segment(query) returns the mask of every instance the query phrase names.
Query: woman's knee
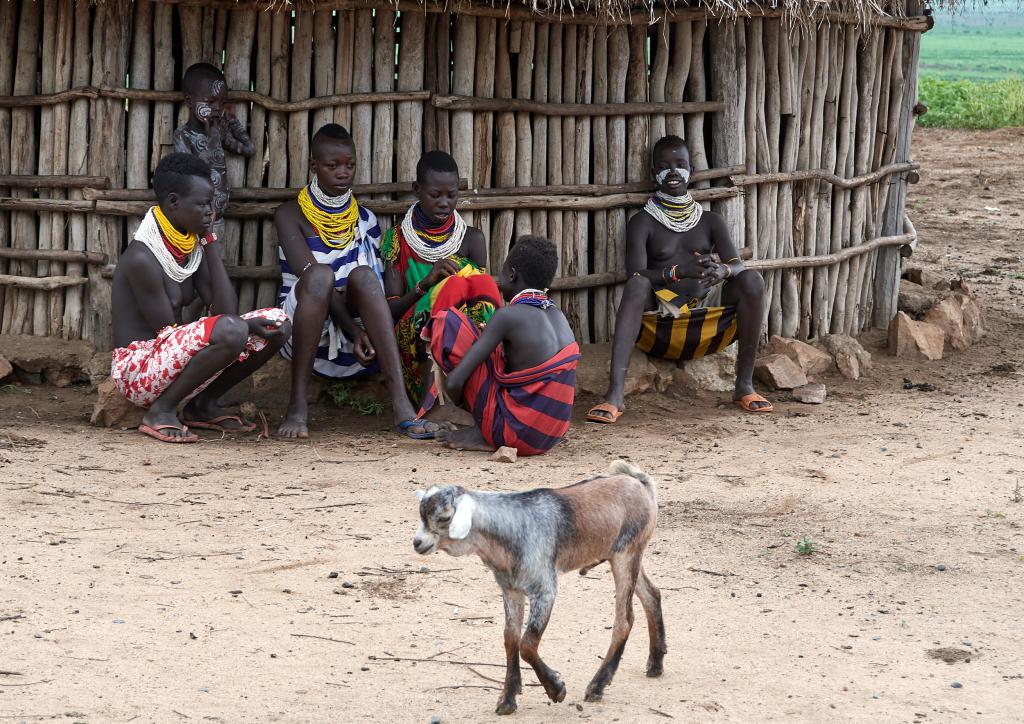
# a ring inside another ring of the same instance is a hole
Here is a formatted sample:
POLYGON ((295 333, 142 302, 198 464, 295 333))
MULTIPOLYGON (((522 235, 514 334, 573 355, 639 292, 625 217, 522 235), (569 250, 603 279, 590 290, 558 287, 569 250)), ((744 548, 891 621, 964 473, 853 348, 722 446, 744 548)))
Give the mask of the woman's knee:
POLYGON ((741 294, 759 297, 762 296, 765 288, 764 280, 760 273, 754 270, 746 269, 737 276, 735 281, 741 294))
POLYGON ((623 301, 629 299, 634 301, 639 300, 645 301, 652 290, 652 285, 649 279, 642 275, 632 275, 626 282, 623 293, 623 301))
POLYGON ((348 276, 348 280, 347 284, 351 287, 372 289, 381 287, 380 280, 376 272, 368 266, 364 265, 360 265, 351 270, 348 276))
POLYGON ((211 332, 210 340, 212 344, 222 345, 233 350, 240 351, 245 345, 248 339, 248 323, 237 315, 222 315, 215 324, 211 332))
POLYGON ((334 288, 335 277, 331 267, 325 264, 312 264, 302 275, 298 283, 297 294, 301 297, 310 297, 325 300, 334 288))

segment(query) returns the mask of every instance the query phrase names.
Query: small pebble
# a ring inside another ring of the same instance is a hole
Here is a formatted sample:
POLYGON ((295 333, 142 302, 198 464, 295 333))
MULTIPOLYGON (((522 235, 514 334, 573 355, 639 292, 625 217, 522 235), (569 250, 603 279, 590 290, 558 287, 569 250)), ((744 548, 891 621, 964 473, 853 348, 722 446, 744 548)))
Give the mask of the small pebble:
POLYGON ((428 573, 429 571, 429 567, 425 565, 424 565, 420 567, 419 572, 422 573, 428 573))
POLYGON ((115 624, 123 624, 126 622, 122 619, 114 619, 113 622, 115 624))
POLYGON ((945 564, 941 564, 941 563, 936 566, 937 570, 941 572, 946 570, 945 564))
POLYGON ((355 587, 355 584, 349 581, 345 581, 341 583, 342 587, 343 588, 350 589, 355 587))
POLYGON ((228 591, 231 595, 236 596, 242 594, 242 590, 237 589, 235 590, 228 591))
POLYGON ((369 667, 367 666, 363 666, 360 670, 365 672, 368 671, 369 671, 369 667))
POLYGON ((337 571, 331 571, 328 575, 329 580, 330 579, 334 579, 338 578, 339 574, 337 571))
POLYGON ((962 683, 960 682, 953 682, 951 685, 952 688, 959 689, 963 687, 962 683))
POLYGON ((871 638, 874 641, 879 641, 881 640, 881 636, 875 636, 871 638))
POLYGON ((441 715, 436 714, 431 717, 431 724, 441 724, 442 720, 442 719, 441 715))
POLYGON ((970 647, 972 646, 972 643, 969 641, 965 640, 961 642, 963 643, 963 645, 970 647))

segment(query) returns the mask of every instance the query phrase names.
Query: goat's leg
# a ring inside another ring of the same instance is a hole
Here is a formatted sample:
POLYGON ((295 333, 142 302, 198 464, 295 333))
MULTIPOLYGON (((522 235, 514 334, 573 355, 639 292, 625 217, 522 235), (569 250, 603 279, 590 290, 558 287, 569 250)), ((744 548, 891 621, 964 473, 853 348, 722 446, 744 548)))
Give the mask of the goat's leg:
POLYGON ((510 590, 502 590, 505 613, 504 641, 507 661, 505 682, 495 711, 500 715, 511 714, 517 710, 516 696, 521 693, 520 644, 524 613, 525 597, 522 592, 510 590))
POLYGON ((589 702, 599 701, 602 697, 604 689, 611 681, 617 669, 634 620, 632 604, 632 599, 640 568, 640 552, 615 554, 610 560, 615 585, 616 599, 616 608, 611 643, 603 663, 596 673, 586 689, 585 700, 589 702))
POLYGON ((662 613, 660 592, 651 582, 641 564, 640 573, 637 583, 636 593, 645 611, 650 639, 650 652, 647 667, 647 677, 659 677, 663 671, 663 660, 667 650, 664 624, 662 613))
POLYGON ((541 659, 538 652, 540 640, 547 626, 557 590, 556 580, 553 575, 550 580, 545 581, 540 588, 529 592, 530 610, 525 632, 521 644, 521 656, 535 671, 541 684, 552 701, 559 702, 564 700, 566 693, 565 687, 558 673, 546 665, 541 659))

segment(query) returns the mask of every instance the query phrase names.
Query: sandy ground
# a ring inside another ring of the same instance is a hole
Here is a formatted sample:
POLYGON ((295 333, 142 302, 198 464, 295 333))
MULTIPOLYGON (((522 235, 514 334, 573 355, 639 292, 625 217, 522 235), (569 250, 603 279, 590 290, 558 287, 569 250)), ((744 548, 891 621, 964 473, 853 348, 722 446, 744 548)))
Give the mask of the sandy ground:
POLYGON ((206 437, 199 446, 162 446, 131 432, 92 429, 85 422, 94 398, 83 389, 4 388, 0 398, 0 721, 318 721, 475 722, 492 720, 503 659, 499 591, 477 559, 414 555, 415 488, 450 482, 495 491, 570 483, 625 456, 658 477, 661 515, 645 566, 663 592, 669 647, 663 679, 645 679, 646 627, 640 614, 617 676, 600 704, 582 704, 583 690, 608 645, 613 606, 609 568, 565 576, 541 653, 564 676, 569 692, 564 704, 550 704, 527 669, 517 721, 1008 721, 1024 719, 1024 632, 1021 626, 1024 503, 1013 492, 1024 480, 1021 337, 1024 330, 1023 130, 986 133, 917 132, 916 155, 926 168, 912 194, 912 212, 922 238, 915 264, 966 277, 981 299, 990 333, 978 346, 937 363, 908 363, 885 356, 879 332, 864 338, 877 364, 859 383, 829 378, 829 400, 819 408, 782 401, 773 416, 744 415, 715 395, 680 402, 655 394, 631 399, 627 416, 614 428, 575 424, 565 445, 546 457, 505 465, 388 435, 386 421, 318 408, 312 443, 206 437), (934 393, 902 389, 904 377, 938 386, 934 393), (816 552, 800 557, 793 544, 807 535, 816 552))

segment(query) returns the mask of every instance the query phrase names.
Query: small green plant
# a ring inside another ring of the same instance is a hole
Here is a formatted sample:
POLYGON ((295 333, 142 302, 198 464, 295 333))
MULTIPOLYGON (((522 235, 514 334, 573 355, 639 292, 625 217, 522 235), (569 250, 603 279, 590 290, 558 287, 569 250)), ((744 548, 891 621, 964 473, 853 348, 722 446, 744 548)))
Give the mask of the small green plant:
POLYGON ((383 402, 371 396, 363 394, 355 394, 352 389, 351 383, 340 381, 328 384, 326 391, 333 404, 338 407, 348 407, 365 416, 380 416, 386 407, 383 402))
POLYGON ((997 511, 991 510, 986 510, 986 517, 996 518, 1000 519, 1005 518, 1005 513, 997 511))
POLYGON ((1024 499, 1024 493, 1022 493, 1020 481, 1018 480, 1015 485, 1014 489, 1011 496, 1011 501, 1015 503, 1021 503, 1024 499))
POLYGON ((813 541, 810 537, 805 535, 795 543, 794 548, 798 555, 809 556, 816 551, 816 547, 813 541))

